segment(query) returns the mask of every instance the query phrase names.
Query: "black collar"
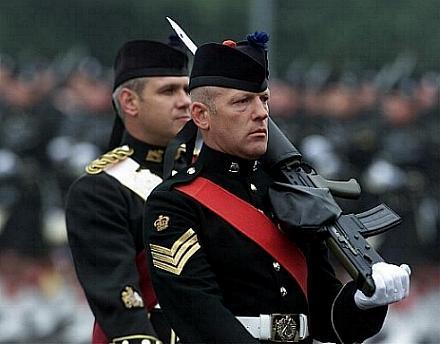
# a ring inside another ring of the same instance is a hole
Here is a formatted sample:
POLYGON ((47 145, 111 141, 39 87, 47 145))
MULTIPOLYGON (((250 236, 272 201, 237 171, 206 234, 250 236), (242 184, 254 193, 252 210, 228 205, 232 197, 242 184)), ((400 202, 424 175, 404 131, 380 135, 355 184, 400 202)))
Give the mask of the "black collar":
POLYGON ((232 177, 235 176, 247 176, 251 173, 256 170, 258 166, 258 162, 255 160, 248 160, 240 158, 215 150, 211 148, 204 144, 197 160, 197 164, 201 164, 201 168, 206 172, 211 173, 218 173, 228 175, 232 177))
POLYGON ((161 164, 163 163, 163 155, 165 151, 165 147, 154 145, 149 144, 141 141, 135 138, 127 133, 126 132, 122 140, 121 145, 127 145, 135 151, 131 157, 142 166, 145 166, 146 163, 161 164))

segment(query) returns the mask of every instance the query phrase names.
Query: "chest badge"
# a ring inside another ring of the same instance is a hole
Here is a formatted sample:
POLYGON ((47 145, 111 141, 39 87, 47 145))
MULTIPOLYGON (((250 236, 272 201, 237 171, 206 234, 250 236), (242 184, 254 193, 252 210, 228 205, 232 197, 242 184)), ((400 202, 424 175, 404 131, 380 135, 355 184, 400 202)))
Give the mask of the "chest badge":
POLYGON ((159 216, 156 220, 155 219, 154 226, 158 232, 166 229, 168 226, 170 218, 168 216, 160 215, 159 216))

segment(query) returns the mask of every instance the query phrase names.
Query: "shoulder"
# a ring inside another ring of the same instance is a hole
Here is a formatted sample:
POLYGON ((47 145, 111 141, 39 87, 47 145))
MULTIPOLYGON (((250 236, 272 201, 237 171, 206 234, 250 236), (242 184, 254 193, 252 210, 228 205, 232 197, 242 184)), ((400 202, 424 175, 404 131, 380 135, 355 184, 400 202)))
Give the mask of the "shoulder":
POLYGON ((133 154, 133 150, 127 146, 123 146, 117 148, 102 155, 88 164, 85 168, 85 173, 76 179, 71 185, 69 189, 69 194, 95 192, 95 190, 104 188, 105 189, 112 186, 116 186, 120 183, 116 179, 111 177, 111 172, 114 167, 121 167, 123 161, 127 161, 128 157, 133 154))
POLYGON ((188 196, 176 189, 179 186, 188 184, 195 180, 200 172, 195 166, 191 166, 178 172, 178 173, 166 180, 155 188, 150 195, 146 203, 146 209, 150 211, 154 211, 158 209, 167 209, 174 212, 187 211, 193 211, 195 206, 197 208, 197 203, 188 196))
POLYGON ((144 168, 140 168, 140 164, 130 157, 134 152, 133 149, 127 146, 122 146, 104 154, 97 159, 93 160, 86 168, 86 176, 84 176, 84 180, 91 180, 93 176, 97 182, 100 179, 106 180, 111 183, 116 182, 118 186, 122 185, 124 189, 129 190, 145 200, 153 189, 162 182, 162 178, 149 170, 144 168))
MULTIPOLYGON (((85 169, 85 173, 79 177, 70 185, 67 196, 66 208, 82 206, 87 202, 93 202, 99 204, 103 203, 107 200, 111 200, 119 197, 123 191, 122 182, 116 177, 112 175, 112 171, 124 170, 124 163, 132 159, 127 159, 134 151, 127 146, 123 146, 117 148, 102 155, 88 164, 85 169)), ((136 170, 133 166, 131 169, 136 170)))
POLYGON ((191 183, 200 173, 201 169, 195 166, 190 166, 181 170, 177 173, 171 177, 165 180, 161 184, 157 186, 153 192, 168 191, 172 190, 179 185, 191 183))
POLYGON ((110 167, 114 166, 125 160, 134 153, 134 150, 126 145, 124 146, 118 147, 102 155, 96 159, 92 161, 86 166, 85 171, 87 174, 92 175, 100 174, 102 172, 106 170, 110 167))

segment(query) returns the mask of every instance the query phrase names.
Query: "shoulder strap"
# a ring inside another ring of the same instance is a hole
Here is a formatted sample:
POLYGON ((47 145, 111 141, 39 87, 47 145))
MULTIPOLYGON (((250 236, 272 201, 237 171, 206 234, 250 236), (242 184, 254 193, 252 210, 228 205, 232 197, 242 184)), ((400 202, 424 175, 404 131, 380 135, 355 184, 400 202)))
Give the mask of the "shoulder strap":
POLYGON ((307 265, 305 257, 299 248, 295 245, 293 241, 286 237, 267 216, 256 208, 206 178, 198 177, 189 184, 177 186, 176 189, 186 194, 218 215, 261 247, 284 267, 294 278, 300 286, 305 295, 307 296, 307 265))

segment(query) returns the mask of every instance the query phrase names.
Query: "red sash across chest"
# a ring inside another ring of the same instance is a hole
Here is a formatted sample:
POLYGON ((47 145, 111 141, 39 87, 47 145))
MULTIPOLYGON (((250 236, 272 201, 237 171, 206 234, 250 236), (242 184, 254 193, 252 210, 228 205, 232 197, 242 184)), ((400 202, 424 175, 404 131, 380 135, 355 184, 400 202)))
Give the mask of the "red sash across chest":
POLYGON ((190 183, 185 185, 179 185, 176 189, 186 194, 215 213, 261 247, 285 268, 289 273, 297 282, 307 297, 307 264, 303 253, 286 235, 282 233, 274 223, 261 211, 206 178, 198 177, 190 183))

